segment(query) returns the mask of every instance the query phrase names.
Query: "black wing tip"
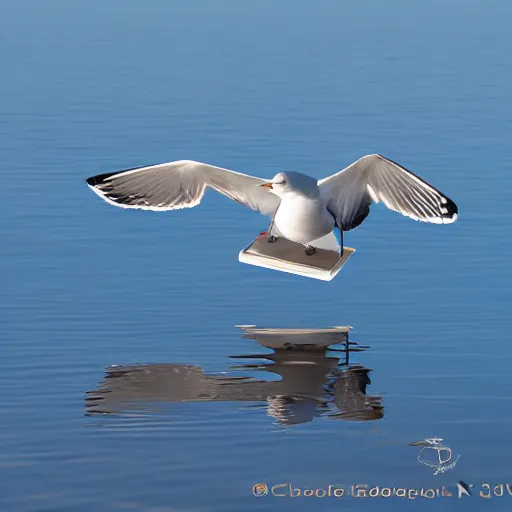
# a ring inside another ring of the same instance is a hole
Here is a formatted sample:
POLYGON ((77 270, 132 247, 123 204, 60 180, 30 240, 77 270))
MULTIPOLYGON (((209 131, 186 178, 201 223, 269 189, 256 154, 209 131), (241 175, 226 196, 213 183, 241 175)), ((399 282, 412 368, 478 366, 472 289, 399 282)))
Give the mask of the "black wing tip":
POLYGON ((458 207, 455 202, 450 199, 448 199, 448 203, 446 204, 450 205, 448 207, 449 213, 453 214, 451 215, 457 214, 458 216, 459 209, 458 211, 458 207))
POLYGON ((138 169, 142 169, 153 166, 159 164, 152 164, 148 165, 140 166, 137 167, 120 170, 108 173, 99 174, 85 179, 86 183, 90 186, 96 186, 100 185, 107 179, 115 175, 130 171, 133 171, 138 169))
POLYGON ((445 195, 446 202, 447 201, 445 205, 443 205, 445 209, 446 208, 447 212, 443 216, 444 218, 448 218, 456 220, 458 217, 458 208, 455 202, 449 198, 448 199, 445 195))
POLYGON ((96 177, 94 176, 92 177, 86 178, 86 180, 85 180, 88 185, 92 187, 96 185, 96 177))
POLYGON ((106 173, 93 176, 86 179, 86 183, 90 186, 97 186, 102 184, 107 178, 125 171, 115 171, 117 172, 106 173))

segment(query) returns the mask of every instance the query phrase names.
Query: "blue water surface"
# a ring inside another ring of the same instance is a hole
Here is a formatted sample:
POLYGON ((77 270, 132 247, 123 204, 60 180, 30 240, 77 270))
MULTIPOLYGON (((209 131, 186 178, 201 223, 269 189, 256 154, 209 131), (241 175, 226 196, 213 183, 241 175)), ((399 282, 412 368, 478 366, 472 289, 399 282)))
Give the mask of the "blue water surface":
POLYGON ((120 1, 5 1, 0 18, 0 141, 2 196, 0 204, 1 332, 0 510, 8 512, 59 511, 216 511, 380 509, 411 509, 407 499, 253 497, 252 485, 288 483, 303 488, 364 484, 422 489, 473 482, 476 497, 416 498, 416 508, 511 510, 512 496, 479 498, 479 487, 510 482, 510 431, 512 427, 511 330, 511 136, 512 130, 511 3, 504 0, 407 2, 305 1, 120 1), (83 179, 94 174, 172 160, 193 159, 268 178, 285 168, 324 178, 368 153, 381 153, 421 175, 458 203, 459 221, 446 226, 417 223, 376 204, 361 227, 346 234, 345 243, 357 251, 338 276, 328 283, 241 264, 237 254, 269 221, 212 191, 197 208, 164 213, 118 209, 103 202, 88 189, 83 179), (114 414, 87 414, 87 393, 105 384, 105 368, 114 365, 192 365, 209 374, 276 379, 252 367, 233 369, 233 356, 268 353, 234 326, 242 324, 287 328, 352 326, 351 339, 371 348, 351 355, 352 362, 370 370, 366 394, 382 396, 383 418, 337 422, 318 405, 318 415, 289 426, 269 413, 271 400, 201 400, 164 402, 155 407, 126 408, 114 414), (416 458, 420 449, 407 443, 439 435, 460 457, 455 467, 437 476, 416 458))

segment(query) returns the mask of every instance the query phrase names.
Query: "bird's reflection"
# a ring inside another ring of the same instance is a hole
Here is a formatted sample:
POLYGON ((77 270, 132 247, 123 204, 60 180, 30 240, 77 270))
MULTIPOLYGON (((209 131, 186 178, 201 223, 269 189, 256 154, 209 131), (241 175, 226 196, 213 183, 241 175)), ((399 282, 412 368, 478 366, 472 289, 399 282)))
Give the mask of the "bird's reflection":
POLYGON ((324 416, 335 419, 366 421, 383 418, 382 396, 367 395, 367 387, 370 383, 369 369, 357 364, 350 364, 350 355, 354 352, 368 349, 348 340, 349 327, 338 327, 327 329, 262 329, 251 326, 239 326, 244 332, 243 337, 255 340, 263 347, 271 349, 272 353, 231 356, 246 361, 229 369, 254 373, 264 372, 265 379, 259 379, 252 376, 234 376, 206 374, 200 366, 177 364, 148 364, 124 366, 113 366, 106 369, 106 375, 96 390, 87 393, 86 406, 88 414, 117 414, 140 410, 156 410, 155 404, 175 402, 210 401, 233 401, 255 403, 260 407, 265 407, 268 415, 284 425, 290 425, 312 421, 315 417, 324 416), (280 380, 268 380, 271 373, 279 376, 280 380), (344 345, 344 349, 332 348, 332 345, 344 345))

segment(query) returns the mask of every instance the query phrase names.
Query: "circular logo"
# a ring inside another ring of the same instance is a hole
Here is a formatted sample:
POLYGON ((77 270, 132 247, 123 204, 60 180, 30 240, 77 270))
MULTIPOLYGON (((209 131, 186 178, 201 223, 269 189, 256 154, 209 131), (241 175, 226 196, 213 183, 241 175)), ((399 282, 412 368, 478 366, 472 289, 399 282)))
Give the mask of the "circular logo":
POLYGON ((262 497, 267 495, 268 493, 268 489, 267 485, 262 483, 258 483, 253 486, 253 492, 254 496, 258 497, 262 497))

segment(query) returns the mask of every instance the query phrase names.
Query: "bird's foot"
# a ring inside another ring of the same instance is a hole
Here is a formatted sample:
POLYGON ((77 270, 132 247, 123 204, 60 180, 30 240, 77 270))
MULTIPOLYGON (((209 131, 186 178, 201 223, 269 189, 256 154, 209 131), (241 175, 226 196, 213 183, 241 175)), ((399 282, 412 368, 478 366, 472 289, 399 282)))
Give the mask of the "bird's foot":
POLYGON ((306 255, 310 256, 315 254, 316 252, 316 248, 312 246, 308 245, 305 245, 305 251, 306 255))
POLYGON ((273 235, 269 235, 267 239, 269 243, 275 243, 278 239, 279 238, 273 235))

